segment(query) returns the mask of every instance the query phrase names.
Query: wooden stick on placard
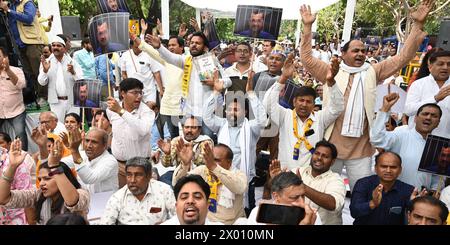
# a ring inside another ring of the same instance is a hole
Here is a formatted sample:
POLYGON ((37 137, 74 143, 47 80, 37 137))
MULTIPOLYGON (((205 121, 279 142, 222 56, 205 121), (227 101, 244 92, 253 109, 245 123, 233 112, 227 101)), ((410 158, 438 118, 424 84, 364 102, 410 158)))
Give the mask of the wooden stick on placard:
POLYGON ((86 120, 85 113, 85 108, 84 107, 80 108, 82 109, 82 131, 85 131, 85 118, 86 120))
POLYGON ((438 186, 436 192, 436 194, 441 192, 441 190, 445 180, 445 177, 441 175, 440 177, 439 175, 439 179, 438 186))
POLYGON ((110 70, 109 59, 108 54, 104 54, 106 55, 106 61, 107 73, 107 77, 108 93, 108 97, 111 97, 112 96, 111 93, 110 75, 110 70))

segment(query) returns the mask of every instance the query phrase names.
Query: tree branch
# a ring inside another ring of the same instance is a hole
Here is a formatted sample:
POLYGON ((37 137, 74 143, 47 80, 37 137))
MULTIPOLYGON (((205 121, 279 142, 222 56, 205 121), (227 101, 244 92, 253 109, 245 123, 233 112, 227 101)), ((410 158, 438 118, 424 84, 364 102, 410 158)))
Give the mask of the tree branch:
POLYGON ((444 7, 450 3, 450 0, 448 0, 438 8, 428 14, 431 15, 432 15, 437 12, 444 8, 444 7))

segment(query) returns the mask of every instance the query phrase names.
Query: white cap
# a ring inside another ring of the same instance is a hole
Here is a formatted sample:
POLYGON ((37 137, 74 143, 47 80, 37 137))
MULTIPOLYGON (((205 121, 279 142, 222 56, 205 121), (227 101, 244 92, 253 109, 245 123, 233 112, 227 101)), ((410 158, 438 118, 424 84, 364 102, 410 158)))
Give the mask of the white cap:
POLYGON ((59 43, 60 43, 64 46, 66 45, 64 41, 61 37, 57 36, 54 36, 52 39, 51 43, 56 43, 54 42, 59 43))

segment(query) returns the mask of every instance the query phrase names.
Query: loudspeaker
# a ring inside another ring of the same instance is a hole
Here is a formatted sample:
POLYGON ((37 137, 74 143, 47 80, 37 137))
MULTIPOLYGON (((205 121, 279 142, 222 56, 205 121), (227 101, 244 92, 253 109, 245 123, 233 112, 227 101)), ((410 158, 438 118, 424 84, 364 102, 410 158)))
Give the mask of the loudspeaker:
POLYGON ((79 16, 61 16, 61 20, 63 32, 63 34, 71 38, 71 40, 82 40, 81 33, 80 23, 79 16))
POLYGON ((439 36, 438 34, 437 45, 436 46, 441 48, 445 50, 450 50, 450 17, 445 17, 441 22, 440 27, 439 36))

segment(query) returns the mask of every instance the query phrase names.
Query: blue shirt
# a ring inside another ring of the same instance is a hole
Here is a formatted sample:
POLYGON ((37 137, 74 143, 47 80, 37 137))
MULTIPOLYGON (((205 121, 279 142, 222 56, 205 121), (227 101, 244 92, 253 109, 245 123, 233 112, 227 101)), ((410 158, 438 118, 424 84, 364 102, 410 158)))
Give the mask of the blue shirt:
POLYGON ((36 8, 33 2, 31 1, 27 2, 24 6, 24 11, 25 12, 21 13, 16 12, 16 9, 18 5, 19 5, 21 1, 16 1, 15 3, 11 4, 10 11, 8 14, 9 26, 13 36, 19 48, 23 48, 26 46, 25 45, 20 38, 19 30, 18 29, 17 25, 17 21, 23 22, 24 24, 31 25, 33 21, 36 14, 36 8))
POLYGON ((106 60, 107 58, 109 63, 110 69, 110 80, 111 84, 114 84, 115 82, 113 69, 114 71, 115 67, 112 63, 107 54, 102 55, 98 56, 95 59, 95 67, 97 74, 98 79, 102 80, 104 86, 108 84, 107 77, 107 67, 106 60))
POLYGON ((414 189, 414 187, 399 180, 396 180, 391 190, 382 193, 382 199, 379 206, 372 210, 370 208, 369 203, 372 198, 372 192, 380 183, 379 177, 375 175, 362 178, 357 181, 353 189, 350 207, 351 216, 355 219, 353 225, 405 225, 405 215, 408 203, 409 203, 411 195, 414 189))
MULTIPOLYGON (((157 142, 160 139, 170 139, 170 133, 168 129, 167 123, 165 122, 163 127, 163 131, 164 137, 161 137, 160 133, 157 126, 157 120, 155 117, 155 121, 152 127, 151 132, 151 142, 152 151, 155 151, 159 149, 157 142)), ((159 115, 158 116, 159 118, 159 115)))
POLYGON ((83 71, 84 80, 85 79, 96 79, 95 64, 96 66, 94 56, 92 52, 89 52, 84 48, 74 53, 74 58, 81 67, 83 71))

